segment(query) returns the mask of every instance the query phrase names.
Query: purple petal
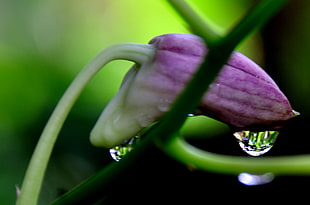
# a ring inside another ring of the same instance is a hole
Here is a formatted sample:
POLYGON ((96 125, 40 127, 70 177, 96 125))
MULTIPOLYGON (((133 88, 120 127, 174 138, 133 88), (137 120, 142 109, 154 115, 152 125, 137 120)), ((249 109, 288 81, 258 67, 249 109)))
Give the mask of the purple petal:
MULTIPOLYGON (((259 129, 277 129, 281 127, 284 122, 296 115, 291 106, 288 100, 268 74, 250 59, 238 52, 233 52, 228 62, 223 68, 204 96, 200 108, 199 113, 203 115, 211 116, 215 118, 238 128, 259 129)), ((158 88, 158 92, 169 93, 174 96, 169 99, 173 101, 199 66, 202 60, 204 55, 207 51, 202 40, 196 36, 188 34, 168 34, 154 38, 151 42, 158 49, 154 62, 155 66, 151 78, 147 78, 149 84, 153 90, 158 88)))
MULTIPOLYGON (((172 104, 191 78, 201 63, 207 53, 207 49, 203 41, 200 37, 189 34, 168 34, 156 37, 150 41, 156 51, 154 57, 149 61, 141 65, 139 69, 135 66, 128 72, 118 93, 106 107, 96 124, 91 134, 91 139, 92 143, 98 146, 112 147, 130 138, 152 123, 160 119, 165 112, 169 110, 172 104)), ((209 116, 229 124, 239 129, 245 129, 256 130, 279 129, 288 120, 297 115, 292 109, 288 100, 268 74, 256 64, 248 58, 237 52, 233 52, 228 62, 224 65, 219 74, 206 92, 198 109, 197 114, 209 116)))

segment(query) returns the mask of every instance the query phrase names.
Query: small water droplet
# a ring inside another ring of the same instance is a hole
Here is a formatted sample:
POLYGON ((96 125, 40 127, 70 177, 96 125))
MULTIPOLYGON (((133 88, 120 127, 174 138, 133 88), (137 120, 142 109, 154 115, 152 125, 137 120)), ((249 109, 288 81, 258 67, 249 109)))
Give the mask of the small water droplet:
POLYGON ((256 132, 248 131, 242 130, 244 131, 239 131, 234 133, 234 135, 243 151, 252 156, 259 156, 264 154, 269 151, 272 147, 279 133, 278 131, 266 131, 256 132))
POLYGON ((154 114, 151 110, 150 113, 142 112, 137 115, 137 121, 142 128, 143 126, 143 128, 148 126, 154 122, 155 120, 153 116, 154 114))
POLYGON ((164 98, 160 98, 157 106, 158 108, 161 112, 165 112, 168 111, 172 102, 170 99, 164 98))
POLYGON ((114 117, 112 121, 113 126, 114 125, 118 125, 120 120, 121 120, 121 116, 122 115, 118 114, 115 116, 114 117))
POLYGON ((129 152, 133 150, 136 143, 139 139, 139 137, 137 136, 134 137, 129 139, 130 140, 126 140, 121 144, 116 146, 110 149, 109 150, 110 156, 111 154, 112 159, 118 162, 119 161, 129 152))
POLYGON ((16 197, 18 198, 20 196, 21 190, 17 185, 15 185, 16 193, 16 197))
POLYGON ((274 179, 274 175, 271 173, 259 174, 241 173, 238 176, 238 178, 239 182, 243 184, 248 186, 252 186, 261 185, 269 183, 274 179))

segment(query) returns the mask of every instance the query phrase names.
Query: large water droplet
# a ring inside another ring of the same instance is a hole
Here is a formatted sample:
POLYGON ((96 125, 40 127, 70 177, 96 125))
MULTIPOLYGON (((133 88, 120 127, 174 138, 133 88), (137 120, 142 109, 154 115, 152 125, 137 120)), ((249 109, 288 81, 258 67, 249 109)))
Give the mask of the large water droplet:
POLYGON ((239 131, 234 133, 235 138, 238 140, 239 144, 243 151, 252 156, 259 156, 266 153, 267 152, 271 149, 279 133, 278 131, 263 131, 259 132, 245 131, 239 131))
POLYGON ((271 173, 259 174, 241 173, 238 176, 238 178, 239 182, 245 185, 249 186, 262 185, 270 182, 274 179, 274 175, 271 173))
POLYGON ((128 139, 130 140, 126 140, 121 144, 116 146, 110 149, 109 148, 109 152, 114 161, 119 161, 129 152, 133 150, 135 145, 139 138, 138 136, 135 137, 128 139))

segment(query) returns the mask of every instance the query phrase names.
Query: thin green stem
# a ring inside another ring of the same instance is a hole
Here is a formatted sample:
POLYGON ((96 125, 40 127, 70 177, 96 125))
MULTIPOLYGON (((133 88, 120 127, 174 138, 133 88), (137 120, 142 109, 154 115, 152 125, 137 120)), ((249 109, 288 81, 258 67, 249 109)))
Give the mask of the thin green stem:
POLYGON ((264 24, 276 14, 284 5, 288 0, 263 0, 259 2, 245 15, 245 16, 242 20, 238 22, 224 38, 221 42, 222 47, 224 48, 233 49, 246 37, 252 32, 256 29, 260 27, 264 24))
POLYGON ((169 142, 164 144, 163 148, 166 152, 170 156, 188 166, 201 170, 225 174, 230 174, 237 175, 243 172, 258 174, 270 172, 276 175, 286 175, 290 174, 299 175, 310 175, 310 155, 287 156, 254 158, 252 157, 230 156, 212 153, 205 151, 193 146, 188 143, 181 137, 173 137, 169 142))
POLYGON ((60 130, 68 114, 79 95, 88 83, 99 70, 107 63, 112 60, 119 59, 123 59, 133 61, 139 64, 143 63, 153 56, 154 48, 149 45, 129 43, 124 43, 111 46, 105 49, 100 53, 81 71, 68 88, 60 100, 45 127, 33 154, 26 173, 19 197, 18 196, 16 205, 33 205, 37 203, 44 175, 51 153, 60 130))
POLYGON ((214 44, 212 43, 216 41, 221 37, 221 36, 210 27, 184 0, 168 0, 169 3, 181 16, 190 26, 194 33, 203 37, 207 44, 208 45, 214 44))

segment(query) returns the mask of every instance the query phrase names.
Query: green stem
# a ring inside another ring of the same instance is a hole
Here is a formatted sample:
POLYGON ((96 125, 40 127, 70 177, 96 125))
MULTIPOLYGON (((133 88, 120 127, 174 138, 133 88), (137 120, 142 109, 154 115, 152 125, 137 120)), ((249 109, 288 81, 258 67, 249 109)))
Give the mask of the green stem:
POLYGON ((230 32, 225 36, 221 43, 223 49, 233 49, 247 36, 256 29, 260 27, 264 24, 276 14, 288 0, 262 0, 255 5, 247 14, 236 26, 232 28, 230 32))
POLYGON ((206 42, 207 45, 211 45, 212 43, 218 41, 216 40, 220 38, 220 35, 213 30, 188 4, 185 1, 181 0, 168 0, 168 1, 173 8, 177 11, 190 26, 194 33, 203 37, 206 42))
POLYGON ((27 170, 21 190, 21 192, 17 199, 17 205, 33 205, 37 203, 46 168, 53 148, 58 135, 63 124, 68 114, 79 95, 88 83, 99 70, 107 63, 112 60, 119 59, 131 60, 139 64, 143 63, 153 56, 154 49, 151 45, 128 43, 124 43, 111 46, 105 49, 100 53, 81 71, 68 88, 60 100, 45 127, 33 154, 27 170))
POLYGON ((181 162, 188 166, 201 170, 225 174, 231 174, 236 175, 245 172, 256 174, 260 174, 270 172, 276 175, 286 175, 290 174, 299 175, 310 175, 310 155, 287 156, 271 157, 263 157, 259 158, 235 156, 224 155, 212 153, 205 151, 193 146, 186 142, 183 138, 179 137, 173 137, 169 142, 164 144, 163 148, 168 155, 181 162))

